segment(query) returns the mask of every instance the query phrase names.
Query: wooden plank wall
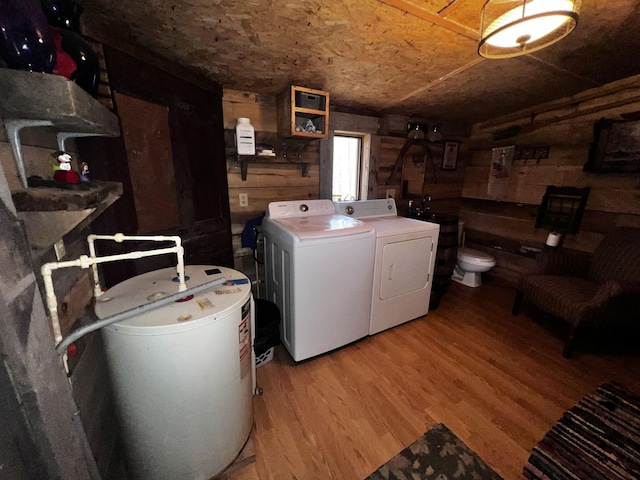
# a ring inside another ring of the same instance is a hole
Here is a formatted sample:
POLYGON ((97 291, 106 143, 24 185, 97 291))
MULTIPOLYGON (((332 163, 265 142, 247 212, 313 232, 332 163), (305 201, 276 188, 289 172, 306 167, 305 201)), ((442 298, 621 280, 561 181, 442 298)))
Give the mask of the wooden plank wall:
MULTIPOLYGON (((320 140, 306 140, 303 155, 312 163, 307 176, 303 178, 299 165, 265 164, 249 164, 247 178, 242 181, 240 165, 236 158, 232 132, 238 117, 249 117, 256 133, 256 138, 274 138, 277 130, 276 97, 225 89, 223 99, 223 110, 227 147, 227 168, 234 254, 234 267, 255 280, 255 267, 252 249, 241 247, 241 234, 248 220, 254 219, 263 213, 269 202, 280 200, 307 199, 319 199, 320 179, 319 165, 320 153, 320 140), (248 207, 240 207, 239 202, 239 193, 246 193, 248 197, 248 207)), ((378 193, 376 198, 385 198, 388 189, 392 189, 400 212, 406 211, 408 201, 400 198, 400 173, 395 174, 391 183, 386 185, 400 150, 406 141, 405 130, 408 117, 390 116, 380 118, 378 135, 373 135, 371 144, 372 176, 377 181, 373 191, 378 193)), ((447 140, 461 141, 456 170, 442 171, 441 166, 443 144, 433 144, 432 150, 439 183, 433 183, 430 177, 426 179, 424 192, 433 196, 432 209, 437 212, 458 215, 463 184, 465 167, 469 154, 466 143, 468 128, 457 125, 441 125, 447 140)), ((292 139, 277 139, 278 143, 285 142, 293 143, 292 139)), ((333 128, 349 129, 339 122, 333 128)), ((368 122, 372 122, 372 117, 365 117, 368 122)), ((337 114, 336 121, 340 119, 341 114, 337 114)))
POLYGON ((581 187, 590 186, 591 190, 580 230, 576 235, 567 235, 563 247, 583 252, 592 252, 606 231, 615 226, 640 226, 640 174, 603 174, 582 172, 593 138, 593 124, 600 118, 616 119, 637 118, 640 111, 640 76, 636 76, 570 97, 539 106, 532 110, 516 113, 474 126, 469 144, 470 154, 465 173, 460 216, 465 221, 466 245, 489 252, 497 257, 497 266, 486 275, 509 285, 515 285, 520 274, 532 268, 535 251, 543 248, 549 230, 534 228, 537 209, 548 185, 581 187), (539 161, 515 161, 512 166, 507 196, 503 201, 492 200, 487 193, 487 189, 492 148, 509 145, 520 147, 550 146, 549 158, 539 161), (494 140, 494 132, 502 131, 515 126, 521 129, 516 136, 498 141, 494 140))
MULTIPOLYGON (((443 150, 443 143, 430 144, 437 180, 437 184, 433 179, 428 167, 424 183, 423 194, 428 194, 432 197, 431 208, 433 212, 457 216, 459 213, 466 163, 469 156, 465 138, 461 136, 454 137, 448 137, 447 140, 460 141, 456 170, 442 170, 441 166, 443 150)), ((387 190, 392 189, 397 203, 398 211, 404 214, 408 207, 408 200, 401 198, 401 166, 392 174, 394 165, 398 159, 398 155, 406 141, 406 137, 388 136, 381 136, 379 161, 377 174, 378 198, 385 198, 387 190), (391 180, 388 185, 386 184, 391 175, 391 180)))
POLYGON ((311 164, 307 176, 302 176, 301 167, 297 164, 249 164, 246 181, 242 181, 240 164, 235 155, 233 131, 238 117, 246 117, 250 119, 258 140, 265 138, 280 140, 277 150, 282 148, 282 142, 287 140, 277 139, 276 97, 225 89, 223 99, 223 109, 225 136, 227 147, 227 172, 234 252, 234 268, 248 275, 252 280, 256 280, 253 252, 250 248, 241 248, 241 234, 247 222, 260 216, 266 209, 270 202, 282 200, 307 199, 317 199, 319 190, 319 140, 305 140, 304 154, 311 164), (242 208, 239 203, 239 196, 242 192, 248 195, 248 206, 242 208))

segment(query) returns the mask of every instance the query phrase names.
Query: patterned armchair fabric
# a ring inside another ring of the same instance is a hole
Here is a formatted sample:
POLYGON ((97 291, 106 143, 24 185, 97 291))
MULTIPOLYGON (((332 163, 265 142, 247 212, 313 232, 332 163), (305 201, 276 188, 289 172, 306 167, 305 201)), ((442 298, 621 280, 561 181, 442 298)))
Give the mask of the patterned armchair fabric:
POLYGON ((519 283, 512 311, 513 316, 519 313, 522 300, 529 301, 545 312, 564 319, 569 325, 563 356, 570 357, 577 327, 607 327, 640 328, 640 228, 618 227, 607 233, 590 258, 571 256, 561 250, 541 253, 538 257, 535 271, 531 274, 523 275, 519 283))

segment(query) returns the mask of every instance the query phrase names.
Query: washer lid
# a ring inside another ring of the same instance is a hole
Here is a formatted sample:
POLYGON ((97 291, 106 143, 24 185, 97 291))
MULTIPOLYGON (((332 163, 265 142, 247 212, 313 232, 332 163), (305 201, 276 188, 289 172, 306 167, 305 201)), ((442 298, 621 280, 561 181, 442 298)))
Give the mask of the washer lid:
POLYGON ((495 258, 488 254, 481 251, 469 248, 463 247, 458 249, 457 258, 470 264, 481 265, 491 265, 495 264, 495 258))
POLYGON ((331 215, 318 215, 302 217, 278 218, 273 218, 272 221, 286 230, 291 234, 296 236, 302 241, 319 238, 338 237, 373 232, 373 227, 357 219, 348 217, 341 215, 333 214, 331 215))

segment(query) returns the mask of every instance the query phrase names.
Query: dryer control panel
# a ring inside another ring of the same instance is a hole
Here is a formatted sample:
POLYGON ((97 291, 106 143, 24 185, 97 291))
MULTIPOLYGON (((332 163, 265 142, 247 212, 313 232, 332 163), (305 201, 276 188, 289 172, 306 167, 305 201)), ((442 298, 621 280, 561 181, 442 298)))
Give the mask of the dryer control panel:
POLYGON ((349 201, 344 201, 334 202, 336 213, 357 218, 361 218, 385 216, 397 216, 397 209, 394 199, 371 199, 373 200, 349 201))

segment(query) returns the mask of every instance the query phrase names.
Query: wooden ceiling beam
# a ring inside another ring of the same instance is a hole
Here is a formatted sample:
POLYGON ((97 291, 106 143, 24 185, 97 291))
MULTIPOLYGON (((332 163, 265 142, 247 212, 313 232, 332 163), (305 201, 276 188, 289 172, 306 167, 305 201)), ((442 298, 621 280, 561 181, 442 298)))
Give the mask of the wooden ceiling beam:
POLYGON ((480 36, 479 32, 466 26, 445 18, 437 13, 430 11, 407 0, 379 0, 380 2, 399 9, 413 15, 428 21, 455 33, 462 35, 475 41, 480 41, 480 36))
POLYGON ((446 17, 446 16, 451 14, 454 10, 458 9, 461 5, 465 3, 467 0, 452 0, 448 5, 441 9, 438 13, 441 17, 446 17))

